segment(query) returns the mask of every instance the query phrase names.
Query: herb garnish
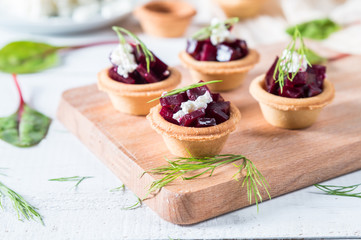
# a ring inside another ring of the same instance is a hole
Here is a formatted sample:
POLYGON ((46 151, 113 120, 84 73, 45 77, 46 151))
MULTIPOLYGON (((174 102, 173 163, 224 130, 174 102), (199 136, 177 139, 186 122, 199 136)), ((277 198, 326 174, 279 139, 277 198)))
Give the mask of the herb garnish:
POLYGON ((134 204, 128 207, 123 207, 122 210, 133 210, 142 206, 143 202, 143 200, 138 197, 137 198, 137 202, 134 204))
POLYGON ((210 84, 222 82, 222 80, 212 80, 214 81, 201 82, 189 85, 182 88, 172 90, 157 98, 151 100, 146 103, 149 103, 155 101, 161 98, 167 97, 172 95, 176 95, 176 94, 184 92, 191 89, 199 87, 210 84))
POLYGON ((259 209, 257 204, 263 200, 258 187, 263 187, 267 193, 269 198, 271 199, 268 189, 269 185, 264 177, 251 161, 242 155, 226 154, 221 155, 217 155, 213 157, 204 157, 200 158, 190 157, 177 157, 172 160, 166 158, 168 165, 155 168, 145 172, 143 174, 147 173, 161 175, 164 176, 160 179, 153 181, 149 188, 145 198, 155 193, 165 186, 177 179, 180 178, 184 180, 191 180, 208 173, 211 177, 215 169, 220 166, 232 163, 238 170, 233 176, 234 179, 238 181, 243 169, 245 170, 246 174, 242 183, 242 187, 246 186, 248 199, 251 205, 253 197, 257 207, 257 212, 259 209), (243 162, 239 165, 236 165, 235 162, 240 160, 243 162), (193 171, 202 171, 196 173, 193 171))
MULTIPOLYGON (((14 208, 17 213, 18 217, 19 220, 23 221, 24 219, 29 220, 37 220, 40 222, 44 225, 43 218, 37 211, 37 208, 36 208, 30 204, 20 195, 11 189, 9 188, 1 182, 0 183, 0 197, 4 196, 8 198, 12 203, 13 208, 14 208)), ((0 207, 3 208, 1 198, 0 200, 0 207)))
POLYGON ((312 39, 321 40, 328 38, 331 34, 341 29, 341 26, 336 23, 330 19, 329 18, 326 18, 322 19, 318 19, 309 21, 287 28, 286 32, 290 35, 293 36, 297 28, 299 30, 303 37, 312 39))
POLYGON ((122 184, 121 186, 114 188, 108 191, 112 192, 123 191, 125 190, 125 184, 122 184))
POLYGON ((86 179, 93 178, 92 176, 74 176, 72 177, 67 177, 52 179, 47 180, 49 181, 53 181, 66 182, 70 181, 75 182, 77 182, 74 186, 73 188, 77 188, 80 183, 86 179))
POLYGON ((297 71, 293 72, 289 74, 290 67, 292 66, 293 57, 292 57, 294 53, 297 53, 300 57, 305 59, 307 63, 308 66, 311 66, 310 62, 307 59, 306 54, 308 50, 304 43, 302 36, 298 29, 296 28, 294 32, 293 38, 291 42, 290 42, 285 50, 287 51, 287 54, 283 54, 278 60, 273 74, 273 79, 275 79, 275 83, 279 83, 281 93, 282 93, 284 84, 285 78, 292 82, 295 77, 299 71, 300 68, 302 63, 299 60, 298 64, 297 71), (296 49, 297 40, 299 40, 299 47, 296 49))
POLYGON ((201 29, 191 36, 191 38, 198 40, 203 40, 209 38, 212 34, 212 30, 217 28, 221 26, 222 25, 226 25, 231 26, 238 22, 239 20, 238 16, 233 18, 230 18, 222 22, 220 22, 214 25, 210 25, 201 29))
POLYGON ((13 78, 19 94, 20 102, 18 109, 15 113, 7 117, 0 118, 0 139, 1 139, 15 146, 22 147, 29 147, 37 144, 46 136, 51 120, 51 119, 39 112, 31 108, 24 102, 19 84, 17 78, 18 77, 13 73, 13 78))
POLYGON ((361 184, 357 184, 349 186, 342 186, 328 185, 314 184, 314 186, 329 195, 344 196, 354 197, 361 198, 361 192, 358 192, 354 193, 353 191, 357 189, 361 184))
POLYGON ((136 45, 138 53, 140 51, 139 47, 139 45, 145 57, 147 68, 147 72, 150 72, 150 62, 153 61, 154 61, 154 57, 152 53, 140 39, 134 34, 128 30, 120 27, 114 26, 112 28, 117 34, 119 38, 120 45, 122 46, 127 43, 122 33, 126 34, 127 35, 135 41, 137 45, 136 45))

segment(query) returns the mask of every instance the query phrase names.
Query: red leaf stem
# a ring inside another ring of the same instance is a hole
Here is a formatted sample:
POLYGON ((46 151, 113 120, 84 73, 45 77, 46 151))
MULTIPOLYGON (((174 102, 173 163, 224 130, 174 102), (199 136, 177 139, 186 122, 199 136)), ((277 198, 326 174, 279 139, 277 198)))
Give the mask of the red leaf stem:
POLYGON ((20 119, 21 119, 24 108, 24 104, 25 104, 22 94, 21 89, 19 83, 17 79, 17 75, 13 73, 12 75, 19 95, 20 101, 18 111, 18 121, 20 121, 20 119))

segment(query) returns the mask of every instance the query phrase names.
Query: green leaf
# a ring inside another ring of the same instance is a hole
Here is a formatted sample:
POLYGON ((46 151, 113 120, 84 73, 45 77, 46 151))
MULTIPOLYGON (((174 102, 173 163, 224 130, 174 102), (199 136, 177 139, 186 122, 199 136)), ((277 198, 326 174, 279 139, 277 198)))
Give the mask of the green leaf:
POLYGON ((333 33, 341 29, 341 26, 334 22, 328 18, 324 18, 326 19, 319 19, 306 22, 287 28, 286 32, 290 35, 293 36, 295 31, 297 27, 303 37, 318 40, 322 40, 327 38, 333 33))
POLYGON ((64 47, 57 47, 47 44, 38 42, 24 41, 11 42, 0 50, 0 71, 11 73, 16 73, 21 74, 38 72, 44 70, 53 66, 58 62, 59 58, 56 52, 64 47))
POLYGON ((307 49, 305 53, 307 60, 312 64, 321 64, 326 62, 328 60, 325 58, 320 56, 315 52, 310 49, 307 49))
POLYGON ((15 113, 7 117, 0 118, 0 139, 1 139, 15 146, 22 147, 29 147, 37 144, 46 136, 51 120, 50 118, 24 104, 22 114, 19 114, 20 109, 15 113))

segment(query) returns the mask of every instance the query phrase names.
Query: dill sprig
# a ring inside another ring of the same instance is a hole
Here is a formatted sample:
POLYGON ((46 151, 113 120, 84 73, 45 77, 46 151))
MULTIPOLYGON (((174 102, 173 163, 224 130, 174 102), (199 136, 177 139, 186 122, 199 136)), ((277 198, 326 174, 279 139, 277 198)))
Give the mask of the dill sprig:
POLYGON ((86 179, 93 178, 92 176, 75 176, 71 177, 69 177, 57 178, 47 180, 50 181, 67 182, 76 182, 76 183, 73 188, 77 188, 81 182, 82 182, 86 179))
POLYGON ((222 22, 220 22, 214 25, 210 25, 201 29, 192 35, 191 38, 198 40, 202 40, 206 39, 210 37, 212 33, 212 30, 217 28, 222 25, 225 25, 232 26, 239 21, 239 18, 237 17, 233 17, 235 18, 230 18, 222 22))
POLYGON ((152 62, 154 61, 154 57, 152 53, 140 39, 134 34, 125 28, 114 26, 112 28, 117 34, 119 38, 120 44, 122 45, 126 44, 126 40, 123 34, 125 34, 129 37, 133 39, 137 45, 136 46, 138 52, 140 51, 139 47, 139 45, 145 57, 147 68, 147 72, 150 72, 150 62, 152 62))
POLYGON ((189 85, 182 88, 175 89, 168 92, 157 98, 151 100, 146 103, 149 103, 158 100, 158 99, 181 93, 191 89, 199 87, 210 84, 222 82, 222 80, 212 80, 214 81, 201 82, 189 85))
POLYGON ((287 54, 282 55, 278 60, 273 74, 273 79, 275 79, 275 82, 279 84, 281 92, 282 93, 285 82, 285 78, 292 82, 295 77, 299 71, 300 68, 302 63, 299 60, 298 64, 297 71, 293 72, 292 73, 290 77, 289 71, 292 64, 293 57, 292 59, 292 57, 295 52, 300 56, 304 58, 309 66, 312 66, 308 60, 307 59, 306 55, 308 51, 308 49, 305 45, 301 34, 299 30, 296 28, 293 35, 292 41, 290 42, 285 50, 287 50, 287 54), (296 48, 297 42, 299 39, 299 46, 300 47, 296 48))
POLYGON ((133 210, 138 208, 142 206, 143 202, 144 199, 139 199, 141 198, 137 197, 137 202, 134 204, 128 207, 123 207, 122 210, 133 210))
POLYGON ((343 186, 327 185, 315 184, 313 185, 322 191, 326 194, 330 195, 343 196, 356 197, 361 198, 361 192, 354 192, 361 184, 357 184, 349 186, 343 186))
POLYGON ((258 212, 258 203, 263 201, 259 188, 259 187, 263 187, 267 193, 269 198, 271 199, 268 189, 269 185, 266 180, 260 172, 255 166, 252 161, 242 155, 226 154, 222 155, 217 155, 213 157, 204 157, 200 158, 190 157, 177 157, 172 160, 166 158, 168 165, 158 167, 145 172, 147 173, 159 175, 163 175, 163 177, 152 182, 144 199, 150 195, 158 192, 163 187, 171 183, 178 178, 185 180, 191 180, 206 174, 211 177, 217 167, 231 163, 239 169, 233 176, 234 179, 238 181, 243 169, 244 169, 246 173, 242 183, 242 187, 246 186, 248 199, 251 205, 253 197, 257 207, 258 212), (235 162, 240 160, 243 162, 239 165, 236 165, 235 162))
POLYGON ((125 190, 125 186, 123 183, 121 186, 114 188, 108 191, 112 192, 123 191, 125 190))
MULTIPOLYGON (((19 220, 23 221, 24 219, 29 220, 37 220, 43 224, 44 226, 43 217, 37 212, 37 208, 28 203, 23 197, 11 189, 9 188, 1 182, 0 183, 0 197, 7 197, 11 202, 13 207, 17 213, 18 217, 19 220)), ((3 207, 1 199, 0 200, 0 206, 3 210, 3 207)))

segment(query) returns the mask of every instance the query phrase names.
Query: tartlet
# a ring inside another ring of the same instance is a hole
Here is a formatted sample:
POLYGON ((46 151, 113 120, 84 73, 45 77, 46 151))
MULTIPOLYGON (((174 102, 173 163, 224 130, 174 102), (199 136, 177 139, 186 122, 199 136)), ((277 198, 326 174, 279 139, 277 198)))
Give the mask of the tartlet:
POLYGON ((148 114, 151 107, 155 106, 158 102, 148 102, 155 98, 160 97, 163 92, 173 89, 180 83, 181 75, 178 70, 167 65, 151 52, 139 38, 124 28, 116 27, 112 29, 118 34, 119 40, 119 45, 111 53, 109 58, 113 66, 102 70, 98 73, 98 86, 99 90, 106 92, 109 96, 114 108, 121 112, 133 115, 144 115, 148 114), (124 33, 134 41, 129 43, 123 35, 124 33))
POLYGON ((210 25, 197 31, 191 38, 187 39, 187 45, 186 50, 180 52, 179 57, 183 65, 190 70, 191 75, 194 81, 201 79, 206 82, 219 79, 224 81, 220 83, 209 85, 210 89, 214 91, 228 91, 239 87, 242 83, 249 70, 253 68, 255 64, 259 61, 259 55, 256 50, 248 48, 246 41, 235 37, 231 33, 234 24, 238 22, 239 18, 233 18, 223 21, 214 18, 210 25))
POLYGON ((291 129, 299 129, 311 126, 316 120, 322 108, 328 104, 333 100, 335 92, 334 88, 331 82, 326 79, 326 67, 318 64, 311 64, 308 60, 306 55, 309 50, 304 43, 300 32, 296 28, 293 39, 286 49, 284 49, 281 56, 276 58, 274 62, 267 72, 267 73, 256 78, 252 82, 249 89, 252 96, 258 101, 265 120, 272 125, 277 127, 291 129))
POLYGON ((324 87, 322 93, 319 94, 313 97, 305 98, 291 98, 281 97, 270 93, 265 90, 265 75, 263 74, 253 80, 250 86, 250 93, 259 103, 261 110, 266 121, 272 125, 277 127, 291 129, 299 129, 311 126, 316 120, 323 107, 332 102, 335 92, 333 85, 327 80, 324 81, 324 87))
POLYGON ((160 101, 160 104, 152 108, 147 116, 152 128, 163 137, 165 143, 172 154, 182 157, 200 157, 213 156, 219 154, 223 147, 230 133, 235 130, 238 123, 240 121, 241 115, 237 107, 228 101, 225 101, 220 94, 212 93, 209 88, 204 86, 189 89, 178 93, 172 96, 165 95, 160 101))
POLYGON ((181 1, 164 1, 158 0, 149 2, 139 7, 134 11, 134 15, 136 16, 145 32, 151 35, 162 37, 179 37, 183 35, 191 21, 193 17, 196 13, 196 10, 189 4, 185 2, 181 1))
POLYGON ((214 156, 220 153, 230 133, 236 129, 236 125, 240 121, 241 115, 238 109, 231 103, 230 119, 218 125, 204 128, 198 128, 178 126, 167 121, 159 114, 161 107, 160 105, 153 107, 147 117, 151 124, 151 126, 157 133, 161 134, 168 148, 174 155, 182 157, 189 157, 189 155, 196 157, 214 156))
POLYGON ((181 75, 179 71, 175 68, 169 67, 170 75, 167 79, 156 83, 148 84, 128 84, 117 82, 110 78, 108 74, 109 68, 104 69, 98 73, 98 88, 103 91, 107 93, 115 109, 121 112, 133 115, 147 115, 150 109, 158 103, 156 101, 147 103, 149 101, 160 96, 164 92, 175 88, 179 84, 181 79, 181 75))
POLYGON ((189 69, 193 79, 201 79, 204 81, 209 81, 217 79, 223 80, 223 82, 210 85, 209 84, 209 88, 213 91, 228 91, 236 88, 240 86, 243 82, 247 74, 259 61, 259 55, 257 51, 253 49, 249 49, 247 56, 241 59, 228 62, 202 61, 198 61, 191 57, 187 52, 183 51, 179 53, 179 57, 183 65, 189 69))

